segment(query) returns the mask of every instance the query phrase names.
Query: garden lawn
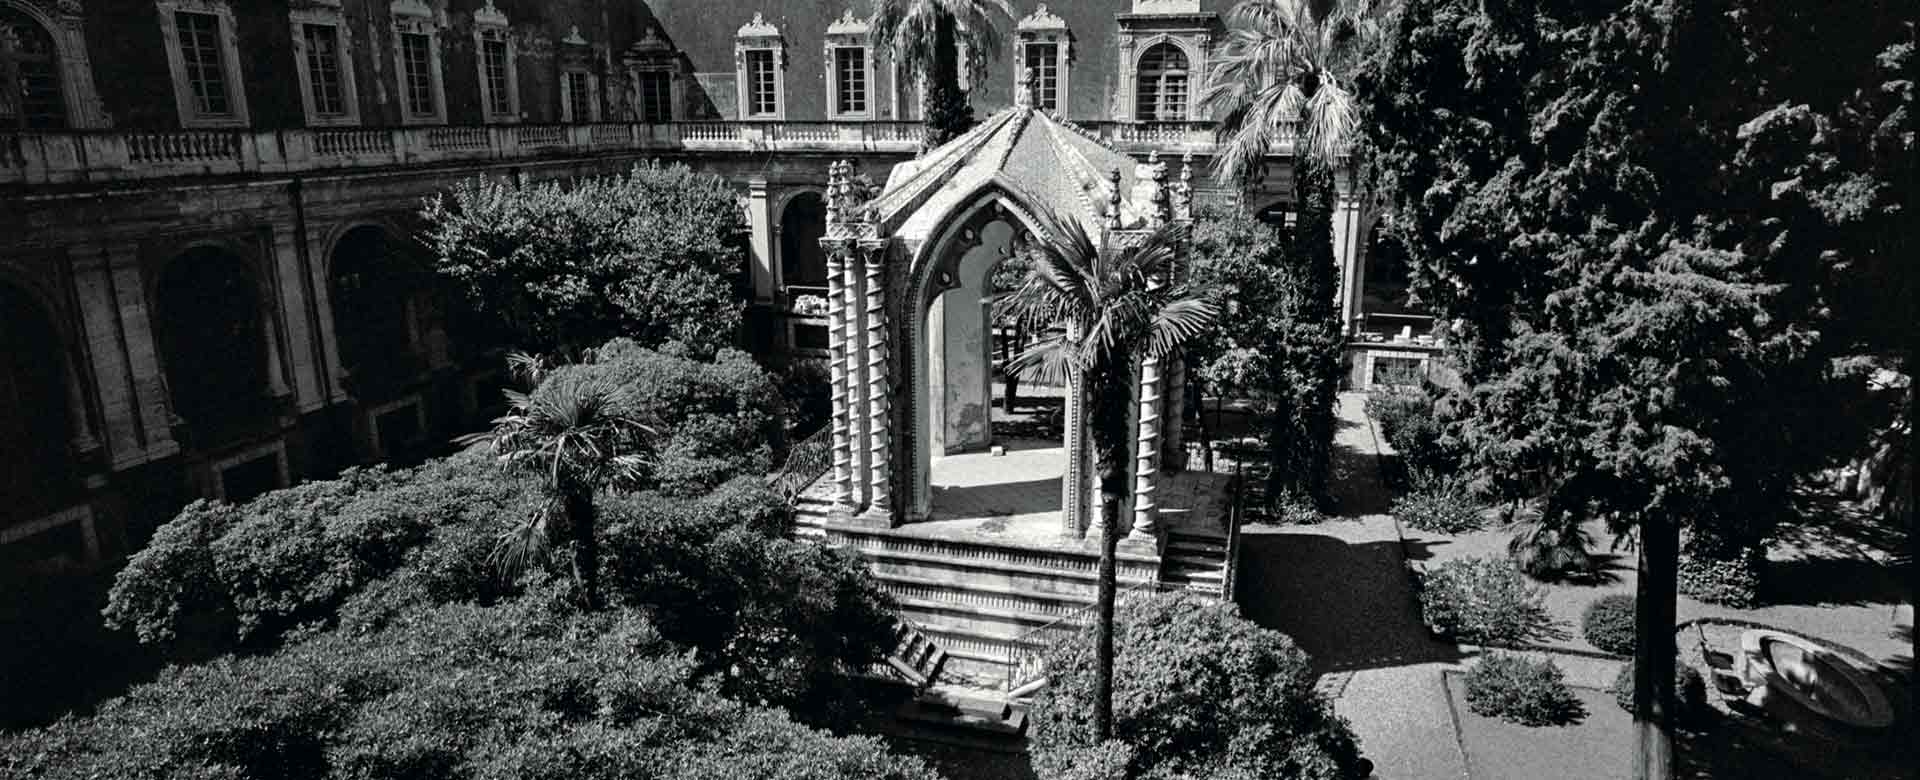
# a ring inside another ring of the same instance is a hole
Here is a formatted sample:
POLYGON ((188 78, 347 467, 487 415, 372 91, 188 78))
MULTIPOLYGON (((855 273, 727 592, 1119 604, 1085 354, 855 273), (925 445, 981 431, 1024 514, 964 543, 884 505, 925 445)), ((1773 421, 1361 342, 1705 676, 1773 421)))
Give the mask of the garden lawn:
MULTIPOLYGON (((1899 657, 1911 663, 1912 644, 1891 635, 1897 605, 1906 601, 1891 572, 1861 553, 1844 554, 1829 546, 1799 547, 1781 544, 1770 555, 1776 603, 1744 610, 1708 604, 1683 596, 1677 601, 1677 621, 1706 617, 1733 618, 1779 626, 1851 647, 1884 663, 1899 657)), ((1596 584, 1547 584, 1547 606, 1551 614, 1566 625, 1567 638, 1539 642, 1543 646, 1583 653, 1600 653, 1580 635, 1580 618, 1586 606, 1603 595, 1618 593, 1632 596, 1635 588, 1634 551, 1625 547, 1609 554, 1612 537, 1600 522, 1587 524, 1605 575, 1596 584)), ((1423 563, 1430 567, 1458 558, 1478 556, 1505 557, 1511 529, 1494 528, 1453 536, 1423 532, 1402 526, 1410 549, 1430 556, 1423 563)), ((1911 608, 1899 609, 1901 625, 1911 625, 1911 608)))
POLYGON ((1605 691, 1575 686, 1570 689, 1586 710, 1586 716, 1572 725, 1529 727, 1473 713, 1466 705, 1464 674, 1450 672, 1445 675, 1447 691, 1459 729, 1459 735, 1471 780, 1540 780, 1544 778, 1563 778, 1567 780, 1605 780, 1630 776, 1634 733, 1632 720, 1605 691))

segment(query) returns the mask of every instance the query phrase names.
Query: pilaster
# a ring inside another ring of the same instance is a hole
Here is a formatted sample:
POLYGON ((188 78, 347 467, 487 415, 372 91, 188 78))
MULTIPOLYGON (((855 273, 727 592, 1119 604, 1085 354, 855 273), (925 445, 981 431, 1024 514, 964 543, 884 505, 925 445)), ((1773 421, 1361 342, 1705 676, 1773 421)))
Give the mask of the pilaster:
POLYGON ((96 380, 111 465, 116 471, 172 455, 180 450, 173 437, 167 394, 151 329, 138 262, 138 246, 131 242, 116 242, 106 246, 87 244, 72 247, 73 279, 81 313, 86 355, 96 380))
POLYGON ((275 225, 272 248, 277 280, 277 307, 286 339, 287 364, 291 370, 290 388, 298 410, 305 413, 327 405, 327 394, 322 391, 322 373, 320 369, 325 357, 317 352, 318 343, 311 326, 312 320, 309 316, 311 302, 305 281, 310 278, 298 246, 298 238, 292 229, 275 225))
POLYGON ((753 254, 752 273, 753 290, 756 302, 771 304, 775 299, 777 264, 774 253, 777 243, 775 239, 768 180, 761 176, 748 180, 747 215, 751 233, 751 250, 753 254))

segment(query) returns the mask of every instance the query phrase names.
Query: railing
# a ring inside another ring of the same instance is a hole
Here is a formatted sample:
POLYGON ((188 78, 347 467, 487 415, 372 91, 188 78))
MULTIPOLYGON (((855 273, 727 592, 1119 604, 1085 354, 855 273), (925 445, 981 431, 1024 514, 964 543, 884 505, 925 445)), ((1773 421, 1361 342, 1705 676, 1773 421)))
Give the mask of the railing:
MULTIPOLYGON (((426 164, 443 161, 628 152, 717 151, 721 152, 804 151, 914 155, 920 150, 924 126, 916 121, 720 121, 643 123, 542 124, 263 130, 83 131, 55 133, 0 133, 0 185, 114 181, 190 175, 293 172, 347 167, 426 164)), ((1209 122, 1129 122, 1099 120, 1074 123, 1083 135, 1127 154, 1211 154, 1218 142, 1216 126, 1209 122)), ((1291 141, 1283 141, 1274 152, 1288 154, 1291 141)))
POLYGON ((1229 511, 1227 521, 1227 542, 1225 552, 1225 565, 1222 574, 1222 591, 1221 600, 1225 603, 1233 603, 1235 598, 1241 542, 1241 527, 1244 521, 1245 485, 1245 474, 1239 461, 1235 461, 1232 477, 1229 486, 1229 511))
POLYGON ((166 130, 150 131, 0 132, 0 185, 119 181, 194 175, 269 174, 356 167, 427 164, 445 161, 633 152, 802 150, 858 154, 874 153, 907 155, 919 152, 923 129, 919 122, 885 121, 825 122, 701 121, 697 122, 491 125, 263 130, 166 130))
POLYGON ((779 470, 769 476, 768 480, 777 495, 790 504, 795 500, 800 492, 830 470, 832 466, 832 445, 831 426, 824 426, 790 448, 786 461, 779 470))
MULTIPOLYGON (((1008 659, 1005 663, 1005 690, 1010 698, 1026 697, 1046 683, 1045 655, 1052 646, 1084 630, 1093 624, 1098 602, 1085 606, 1045 624, 1022 633, 1009 641, 1008 659)), ((1180 586, 1171 586, 1147 579, 1116 589, 1116 606, 1125 596, 1143 591, 1177 590, 1180 586)))

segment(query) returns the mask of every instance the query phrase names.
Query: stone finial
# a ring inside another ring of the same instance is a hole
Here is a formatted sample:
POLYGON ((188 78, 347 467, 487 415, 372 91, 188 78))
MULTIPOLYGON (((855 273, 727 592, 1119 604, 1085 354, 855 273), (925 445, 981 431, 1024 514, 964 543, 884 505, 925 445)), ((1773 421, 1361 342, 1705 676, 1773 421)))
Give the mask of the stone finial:
POLYGON ((1109 178, 1109 194, 1106 215, 1106 228, 1113 231, 1120 227, 1121 219, 1121 212, 1120 208, 1121 198, 1120 188, 1121 182, 1121 173, 1118 168, 1110 169, 1109 178))
POLYGON ((1033 108, 1039 91, 1040 78, 1037 70, 1030 67, 1022 67, 1020 74, 1020 81, 1015 97, 1015 106, 1022 108, 1033 108))
POLYGON ((1135 211, 1143 215, 1148 227, 1158 226, 1172 217, 1167 189, 1165 185, 1165 163, 1159 160, 1157 150, 1151 152, 1146 162, 1136 164, 1134 184, 1129 198, 1135 211))
POLYGON ((1172 218, 1181 221, 1192 221, 1192 153, 1189 151, 1182 154, 1182 167, 1178 183, 1172 188, 1171 201, 1172 218))
POLYGON ((829 176, 826 188, 826 223, 832 225, 840 223, 844 216, 841 211, 841 204, 844 197, 846 185, 846 174, 845 161, 835 161, 829 165, 829 176))

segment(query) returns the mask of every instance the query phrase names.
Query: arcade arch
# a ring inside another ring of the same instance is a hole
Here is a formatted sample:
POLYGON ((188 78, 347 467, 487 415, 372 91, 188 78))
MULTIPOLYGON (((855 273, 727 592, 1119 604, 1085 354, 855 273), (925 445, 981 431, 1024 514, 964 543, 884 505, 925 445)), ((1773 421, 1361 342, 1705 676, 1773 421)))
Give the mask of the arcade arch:
POLYGON ((57 507, 75 470, 68 439, 74 422, 67 394, 74 390, 67 385, 66 361, 59 345, 63 343, 45 309, 23 289, 0 280, 0 410, 0 453, 6 453, 6 466, 0 469, 0 527, 33 518, 57 507))
POLYGON ((272 414, 271 364, 260 290, 254 272, 243 259, 222 246, 200 245, 180 253, 163 267, 155 290, 157 334, 175 416, 187 424, 201 447, 216 445, 248 431, 272 414))

